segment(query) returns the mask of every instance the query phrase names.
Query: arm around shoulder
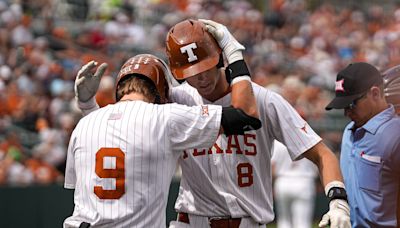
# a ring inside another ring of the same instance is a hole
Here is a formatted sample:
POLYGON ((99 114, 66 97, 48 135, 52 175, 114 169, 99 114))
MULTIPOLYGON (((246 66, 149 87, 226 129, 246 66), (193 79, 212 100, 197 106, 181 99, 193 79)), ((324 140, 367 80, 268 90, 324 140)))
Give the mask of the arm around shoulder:
POLYGON ((261 128, 262 124, 259 118, 259 114, 258 109, 251 82, 251 78, 247 75, 243 75, 234 78, 231 83, 231 107, 224 107, 222 115, 222 124, 225 134, 228 135, 236 134, 243 135, 244 131, 255 130, 261 128))
POLYGON ((261 128, 261 122, 259 119, 259 115, 255 97, 254 95, 249 71, 243 57, 242 51, 245 49, 232 35, 227 28, 223 25, 211 20, 200 19, 201 22, 205 24, 208 31, 217 41, 225 56, 229 64, 228 68, 230 73, 227 77, 231 83, 231 103, 232 107, 224 108, 222 116, 222 124, 223 130, 226 135, 237 134, 244 134, 244 131, 251 130, 255 130, 261 128))

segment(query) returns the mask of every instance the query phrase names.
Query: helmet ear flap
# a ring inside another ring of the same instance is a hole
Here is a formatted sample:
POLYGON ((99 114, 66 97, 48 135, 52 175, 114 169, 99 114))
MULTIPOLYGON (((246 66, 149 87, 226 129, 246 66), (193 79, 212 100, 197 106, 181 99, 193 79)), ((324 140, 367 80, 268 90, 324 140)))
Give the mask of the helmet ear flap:
POLYGON ((223 68, 224 67, 224 63, 223 54, 221 53, 220 52, 219 61, 216 66, 218 68, 223 68))

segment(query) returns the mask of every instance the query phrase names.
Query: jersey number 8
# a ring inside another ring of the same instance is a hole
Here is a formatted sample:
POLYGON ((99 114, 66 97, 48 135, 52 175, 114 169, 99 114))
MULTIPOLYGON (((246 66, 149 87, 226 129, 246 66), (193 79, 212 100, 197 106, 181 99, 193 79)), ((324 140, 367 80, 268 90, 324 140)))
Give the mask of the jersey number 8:
POLYGON ((94 186, 94 193, 101 199, 119 199, 124 195, 125 191, 125 154, 121 149, 117 148, 101 148, 96 154, 95 173, 101 178, 115 178, 115 190, 104 190, 102 186, 94 186), (104 168, 104 157, 109 157, 113 158, 114 156, 116 163, 115 168, 104 168))
POLYGON ((249 163, 239 163, 237 166, 238 185, 241 187, 247 187, 252 185, 253 183, 253 168, 251 164, 249 163))

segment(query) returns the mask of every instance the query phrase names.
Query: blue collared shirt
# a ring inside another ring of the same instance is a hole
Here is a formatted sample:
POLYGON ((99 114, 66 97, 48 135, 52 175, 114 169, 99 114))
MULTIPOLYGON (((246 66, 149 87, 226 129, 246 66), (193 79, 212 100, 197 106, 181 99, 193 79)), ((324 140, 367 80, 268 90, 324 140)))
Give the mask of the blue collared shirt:
POLYGON ((397 197, 400 190, 400 117, 396 116, 393 105, 376 115, 360 128, 354 129, 354 122, 350 122, 345 129, 343 135, 341 151, 340 164, 348 196, 352 227, 378 227, 382 228, 389 227, 396 227, 397 223, 396 215, 397 203, 397 197))

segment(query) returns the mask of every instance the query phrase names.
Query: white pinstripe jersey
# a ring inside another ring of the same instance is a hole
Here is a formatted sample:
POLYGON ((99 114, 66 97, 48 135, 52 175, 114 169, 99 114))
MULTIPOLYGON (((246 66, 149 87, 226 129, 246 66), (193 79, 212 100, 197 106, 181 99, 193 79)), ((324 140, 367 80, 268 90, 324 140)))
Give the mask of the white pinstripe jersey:
MULTIPOLYGON (((263 224, 271 222, 274 217, 272 206, 271 156, 274 139, 281 141, 287 146, 291 159, 297 159, 304 152, 322 140, 285 100, 279 95, 252 82, 253 88, 263 126, 260 130, 247 132, 244 136, 230 136, 220 135, 212 148, 187 149, 181 157, 180 162, 182 173, 179 195, 174 208, 179 212, 184 212, 204 216, 220 216, 243 217, 250 216, 256 221, 263 224)), ((232 103, 230 93, 213 103, 201 97, 195 88, 191 87, 188 83, 184 83, 171 91, 172 100, 178 103, 189 105, 216 104, 223 106, 228 106, 232 103)))
POLYGON ((75 188, 74 199, 75 205, 73 215, 64 221, 64 227, 78 227, 82 221, 91 223, 92 227, 165 227, 166 223, 165 210, 170 183, 176 167, 178 158, 184 148, 207 147, 212 146, 219 134, 222 107, 210 105, 191 107, 175 104, 157 105, 139 101, 123 101, 100 109, 91 113, 80 120, 73 132, 69 144, 65 180, 65 188, 75 188))

